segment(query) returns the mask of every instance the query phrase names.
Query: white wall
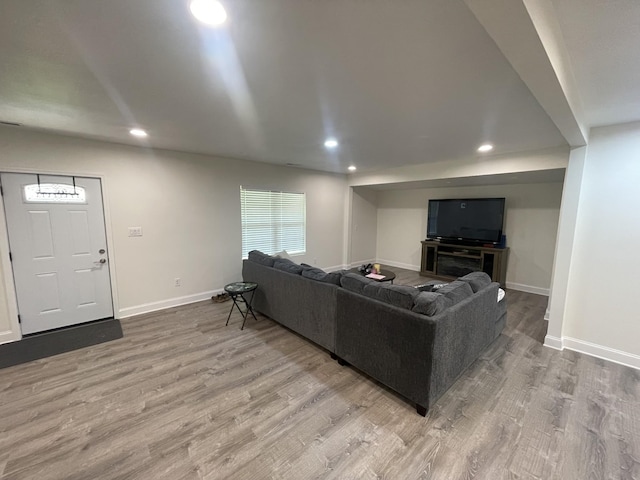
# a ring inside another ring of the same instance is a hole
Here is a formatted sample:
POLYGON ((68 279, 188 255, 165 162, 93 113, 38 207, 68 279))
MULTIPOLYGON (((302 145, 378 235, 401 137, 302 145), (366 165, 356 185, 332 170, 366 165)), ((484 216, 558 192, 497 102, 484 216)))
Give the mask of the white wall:
POLYGON ((378 195, 378 223, 376 260, 381 263, 419 271, 421 258, 421 242, 426 236, 426 221, 428 198, 426 188, 416 190, 388 190, 380 191, 378 195))
POLYGON ((382 263, 420 270, 421 242, 426 237, 427 207, 429 198, 506 197, 505 228, 509 250, 507 273, 507 287, 542 294, 548 294, 550 283, 562 191, 562 183, 504 185, 473 187, 439 188, 408 190, 381 190, 378 195, 378 238, 377 259, 382 263))
POLYGON ((561 333, 563 346, 640 368, 640 326, 638 310, 638 273, 640 269, 640 256, 637 251, 640 241, 640 122, 612 127, 592 129, 584 166, 575 231, 574 247, 571 260, 564 318, 551 320, 562 323, 561 333))
MULTIPOLYGON (((165 151, 159 151, 40 133, 8 127, 0 127, 0 171, 23 171, 102 176, 110 244, 110 259, 116 274, 115 282, 119 315, 123 316, 204 298, 227 283, 241 278, 240 185, 307 193, 307 254, 295 259, 326 267, 337 267, 343 265, 344 206, 347 189, 345 176, 329 174, 252 162, 165 151), (132 238, 127 236, 129 226, 142 226, 144 237, 132 238), (181 277, 182 287, 175 287, 172 280, 181 277)), ((4 327, 8 313, 0 300, 0 333, 4 327)), ((0 235, 7 235, 2 227, 0 235)))
POLYGON ((376 260, 377 240, 377 192, 373 190, 362 187, 353 187, 352 192, 351 233, 351 246, 350 265, 359 265, 372 262, 376 260))

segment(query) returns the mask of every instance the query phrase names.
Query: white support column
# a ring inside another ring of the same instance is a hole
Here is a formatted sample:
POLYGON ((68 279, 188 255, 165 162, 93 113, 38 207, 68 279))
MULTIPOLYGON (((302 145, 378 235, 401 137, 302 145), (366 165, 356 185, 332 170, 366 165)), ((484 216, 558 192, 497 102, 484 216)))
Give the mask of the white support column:
POLYGON ((572 260, 572 254, 574 243, 576 222, 578 215, 579 204, 583 173, 586 159, 587 147, 579 147, 571 151, 567 170, 565 176, 558 228, 550 294, 548 308, 548 329, 544 344, 550 348, 563 349, 562 335, 564 316, 566 308, 566 303, 572 260))

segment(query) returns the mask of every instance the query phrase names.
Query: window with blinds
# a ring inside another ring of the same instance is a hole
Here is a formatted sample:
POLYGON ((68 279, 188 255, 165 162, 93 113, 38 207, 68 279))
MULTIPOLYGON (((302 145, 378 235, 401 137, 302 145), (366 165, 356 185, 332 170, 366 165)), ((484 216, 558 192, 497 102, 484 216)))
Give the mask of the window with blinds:
POLYGON ((259 250, 267 254, 272 254, 285 250, 290 254, 300 254, 306 252, 306 201, 304 193, 294 193, 248 189, 241 187, 242 256, 243 259, 248 257, 248 252, 252 250, 259 250))

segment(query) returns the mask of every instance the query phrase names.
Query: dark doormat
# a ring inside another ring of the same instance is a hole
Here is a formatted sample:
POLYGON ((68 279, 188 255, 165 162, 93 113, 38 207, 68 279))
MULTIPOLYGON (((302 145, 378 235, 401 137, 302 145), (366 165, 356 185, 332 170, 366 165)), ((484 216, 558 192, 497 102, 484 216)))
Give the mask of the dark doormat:
POLYGON ((119 320, 112 318, 108 318, 86 323, 34 334, 28 335, 18 341, 0 345, 0 369, 55 355, 121 338, 123 337, 122 327, 119 320))

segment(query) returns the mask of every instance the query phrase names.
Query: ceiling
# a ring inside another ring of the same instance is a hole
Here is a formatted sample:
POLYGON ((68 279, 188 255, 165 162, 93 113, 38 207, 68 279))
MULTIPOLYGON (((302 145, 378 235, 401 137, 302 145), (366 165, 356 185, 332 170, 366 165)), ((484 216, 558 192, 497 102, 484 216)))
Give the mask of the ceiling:
POLYGON ((640 120, 640 57, 638 53, 640 46, 640 2, 636 0, 552 0, 570 58, 575 79, 584 108, 585 123, 590 126, 604 126, 640 120))
POLYGON ((501 185, 549 183, 560 183, 564 182, 565 168, 552 169, 512 173, 485 175, 481 175, 470 177, 461 177, 441 179, 418 180, 414 181, 369 185, 365 187, 353 187, 356 188, 365 188, 375 190, 394 190, 459 187, 468 187, 492 185, 501 185))
MULTIPOLYGON (((122 143, 274 163, 342 173, 353 163, 361 171, 476 156, 476 148, 486 140, 496 144, 495 154, 562 146, 568 143, 462 0, 369 0, 312 1, 308 0, 224 0, 230 21, 218 30, 204 27, 190 15, 187 0, 111 0, 102 2, 81 0, 1 0, 0 11, 0 121, 18 123, 31 128, 122 143), (150 135, 143 141, 128 134, 131 127, 143 127, 150 135), (340 146, 331 152, 322 146, 326 137, 338 138, 340 146)), ((597 124, 640 119, 637 94, 631 103, 620 91, 638 94, 638 78, 625 70, 629 61, 640 66, 630 47, 620 56, 613 55, 626 30, 638 25, 636 0, 554 0, 589 121, 597 124), (611 73, 600 73, 598 63, 610 65, 611 73), (594 57, 587 45, 596 45, 594 57)), ((621 45, 637 45, 637 33, 621 45)))

